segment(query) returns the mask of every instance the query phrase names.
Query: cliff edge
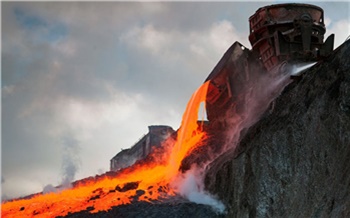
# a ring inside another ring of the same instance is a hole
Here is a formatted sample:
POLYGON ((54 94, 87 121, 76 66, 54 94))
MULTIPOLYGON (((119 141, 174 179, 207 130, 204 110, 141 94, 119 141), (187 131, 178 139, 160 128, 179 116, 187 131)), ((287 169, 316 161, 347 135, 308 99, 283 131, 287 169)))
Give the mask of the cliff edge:
POLYGON ((350 58, 350 40, 342 45, 328 58, 309 69, 300 77, 287 86, 280 96, 275 100, 273 109, 266 113, 255 125, 250 128, 239 144, 235 152, 229 152, 216 159, 209 167, 205 180, 206 189, 210 192, 216 194, 225 204, 228 212, 227 217, 350 217, 350 58))

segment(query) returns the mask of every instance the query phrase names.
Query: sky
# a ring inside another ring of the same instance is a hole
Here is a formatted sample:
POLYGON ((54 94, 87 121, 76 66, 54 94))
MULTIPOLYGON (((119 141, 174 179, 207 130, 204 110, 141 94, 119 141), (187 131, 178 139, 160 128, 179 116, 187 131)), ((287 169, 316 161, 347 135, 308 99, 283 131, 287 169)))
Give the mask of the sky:
MULTIPOLYGON (((58 185, 67 180, 74 180, 96 175, 109 170, 110 159, 122 149, 129 148, 148 132, 148 125, 169 125, 175 129, 180 126, 182 114, 191 95, 203 82, 231 44, 238 41, 250 49, 248 38, 249 30, 248 19, 259 7, 282 2, 282 1, 254 2, 103 2, 1 2, 1 121, 2 125, 1 138, 1 186, 3 199, 22 196, 41 191, 49 185, 58 185)), ((327 34, 335 33, 335 43, 337 48, 350 34, 350 5, 348 1, 338 2, 309 2, 324 8, 327 34)))

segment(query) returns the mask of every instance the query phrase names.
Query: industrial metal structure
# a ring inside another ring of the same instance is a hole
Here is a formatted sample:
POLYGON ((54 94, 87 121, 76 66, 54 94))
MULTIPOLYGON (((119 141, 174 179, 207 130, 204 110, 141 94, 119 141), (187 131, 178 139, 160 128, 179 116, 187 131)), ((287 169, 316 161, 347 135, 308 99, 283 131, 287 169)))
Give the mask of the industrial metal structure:
POLYGON ((207 78, 206 81, 210 80, 206 103, 206 107, 208 120, 212 123, 219 123, 225 125, 225 119, 230 111, 234 108, 236 112, 244 110, 242 107, 244 99, 242 95, 242 90, 251 88, 257 79, 263 74, 273 76, 279 73, 285 73, 292 64, 315 62, 321 60, 329 55, 333 50, 334 34, 330 35, 324 43, 325 30, 323 9, 315 5, 305 4, 277 4, 260 8, 249 19, 250 31, 249 40, 252 46, 251 50, 247 48, 238 42, 235 42, 226 52, 207 78))
POLYGON ((110 160, 110 171, 117 171, 132 165, 137 161, 143 159, 151 153, 152 149, 156 148, 161 146, 163 141, 164 141, 175 132, 170 126, 160 125, 148 126, 149 132, 143 136, 140 140, 129 149, 125 149, 120 152, 116 155, 110 160))
POLYGON ((249 40, 252 46, 253 51, 258 52, 265 67, 269 71, 274 67, 283 61, 287 60, 308 61, 316 61, 330 54, 333 50, 334 34, 330 35, 325 42, 323 42, 326 29, 325 29, 323 9, 317 6, 308 4, 278 4, 264 7, 257 10, 256 13, 249 18, 250 30, 249 40))
MULTIPOLYGON (((249 94, 248 90, 254 88, 253 85, 259 83, 258 78, 263 74, 273 76, 279 73, 285 73, 286 69, 292 64, 314 61, 314 62, 326 57, 333 51, 334 34, 330 35, 324 43, 324 35, 326 31, 324 21, 324 14, 323 9, 317 6, 308 4, 277 4, 259 8, 249 19, 250 31, 249 40, 252 46, 251 50, 247 48, 237 41, 226 51, 224 55, 206 79, 210 81, 206 98, 206 105, 207 117, 211 126, 218 128, 226 125, 226 118, 231 116, 226 113, 239 113, 246 110, 244 102, 247 97, 242 95, 242 90, 249 94)), ((152 150, 154 146, 161 146, 161 143, 175 131, 170 127, 166 126, 149 126, 149 132, 142 139, 129 149, 123 150, 111 159, 110 167, 111 171, 116 171, 134 164, 138 160, 145 158, 152 150)))

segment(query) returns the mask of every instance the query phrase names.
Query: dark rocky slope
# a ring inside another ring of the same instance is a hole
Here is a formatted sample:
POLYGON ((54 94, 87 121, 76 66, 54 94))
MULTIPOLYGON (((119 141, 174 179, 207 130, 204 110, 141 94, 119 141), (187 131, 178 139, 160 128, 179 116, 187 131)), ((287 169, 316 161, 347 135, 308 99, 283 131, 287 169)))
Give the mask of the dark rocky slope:
POLYGON ((210 206, 192 203, 190 202, 172 202, 155 203, 139 202, 135 202, 131 204, 118 206, 114 207, 107 211, 101 211, 97 213, 89 213, 88 208, 87 210, 69 214, 70 215, 64 216, 67 218, 90 218, 94 217, 103 218, 185 218, 189 217, 200 218, 223 218, 226 216, 215 213, 210 206))
POLYGON ((238 146, 236 152, 228 152, 219 158, 211 164, 205 179, 206 188, 212 193, 216 194, 227 205, 228 217, 350 217, 350 55, 350 41, 347 41, 327 59, 311 68, 300 78, 292 82, 275 101, 274 109, 267 114, 249 130, 238 146))
MULTIPOLYGON (((107 211, 102 211, 92 214, 88 212, 94 208, 88 208, 84 211, 69 214, 65 217, 121 217, 125 218, 152 217, 162 218, 169 217, 196 217, 200 218, 229 217, 350 217, 350 58, 350 41, 348 41, 330 57, 316 65, 286 87, 282 94, 275 100, 273 109, 269 110, 258 122, 247 131, 236 149, 226 152, 209 165, 205 180, 205 184, 208 191, 216 195, 226 206, 228 214, 217 214, 210 206, 192 203, 180 197, 152 203, 134 201, 132 204, 113 207, 107 211)), ((208 151, 213 151, 213 146, 224 143, 224 131, 209 130, 212 134, 210 141, 206 142, 211 149, 202 148, 198 150, 199 155, 186 159, 181 169, 185 172, 193 162, 199 163, 210 157, 208 151)))

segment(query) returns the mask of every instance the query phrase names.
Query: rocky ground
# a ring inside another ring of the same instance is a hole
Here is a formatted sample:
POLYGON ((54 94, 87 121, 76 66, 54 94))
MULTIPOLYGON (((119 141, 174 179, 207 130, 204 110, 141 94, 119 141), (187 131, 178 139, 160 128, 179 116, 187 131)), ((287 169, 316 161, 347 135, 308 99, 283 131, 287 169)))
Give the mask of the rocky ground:
POLYGON ((235 151, 227 152, 212 163, 206 177, 205 183, 208 190, 212 193, 217 194, 227 207, 228 211, 227 217, 350 217, 350 58, 350 41, 346 41, 332 56, 313 67, 291 83, 275 101, 273 109, 266 113, 262 119, 249 130, 235 151))
POLYGON ((208 218, 224 218, 225 215, 216 213, 210 206, 199 204, 192 203, 187 201, 182 201, 174 200, 170 202, 157 203, 137 202, 131 204, 114 207, 107 211, 101 211, 97 213, 90 213, 88 212, 94 208, 88 208, 87 210, 74 213, 64 216, 67 218, 87 218, 91 217, 108 218, 148 218, 185 218, 189 217, 208 218))
MULTIPOLYGON (((257 123, 248 130, 235 150, 228 151, 218 158, 209 166, 205 180, 206 189, 219 197, 226 206, 228 214, 218 214, 209 206, 189 202, 184 199, 175 199, 167 201, 151 203, 137 201, 131 204, 114 207, 109 210, 91 214, 92 207, 76 213, 69 214, 65 217, 121 217, 125 218, 150 217, 164 218, 173 217, 295 217, 350 217, 350 58, 350 41, 347 41, 330 57, 314 66, 292 82, 275 101, 273 105, 257 123)), ((193 161, 200 163, 207 155, 194 156, 185 160, 181 170, 186 171, 193 161)), ((204 146, 203 151, 210 151, 214 145, 222 141, 222 134, 217 134, 217 138, 211 138, 207 150, 204 146)))

